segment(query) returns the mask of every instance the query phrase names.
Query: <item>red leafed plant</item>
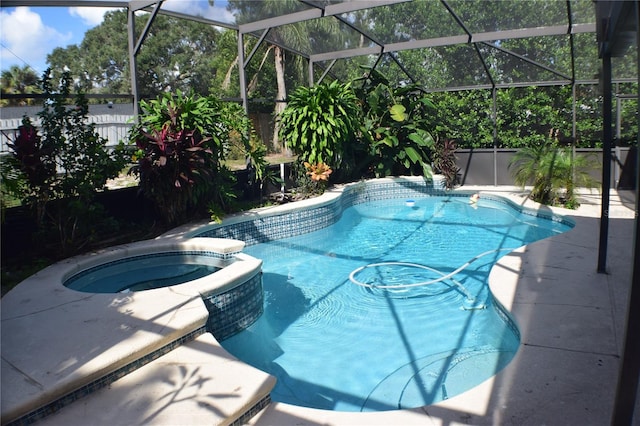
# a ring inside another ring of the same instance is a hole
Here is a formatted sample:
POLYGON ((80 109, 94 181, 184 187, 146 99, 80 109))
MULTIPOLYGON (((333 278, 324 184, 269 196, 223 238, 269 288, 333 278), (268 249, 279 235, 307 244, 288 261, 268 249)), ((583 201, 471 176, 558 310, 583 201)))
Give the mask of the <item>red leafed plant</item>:
POLYGON ((56 173, 54 163, 46 161, 47 156, 51 153, 51 149, 46 149, 43 145, 41 138, 38 134, 36 129, 31 123, 29 118, 25 117, 15 136, 13 143, 9 142, 8 146, 13 150, 14 156, 19 163, 21 169, 27 179, 30 186, 41 186, 46 184, 48 180, 54 179, 56 173))
POLYGON ((146 179, 153 179, 153 175, 159 175, 173 182, 173 186, 180 188, 194 184, 199 177, 210 178, 212 170, 201 167, 209 161, 208 156, 213 156, 213 151, 206 145, 211 137, 204 137, 196 130, 180 130, 172 129, 170 125, 166 125, 159 131, 154 129, 149 133, 145 133, 144 138, 136 140, 136 146, 144 153, 140 159, 140 168, 146 179))
POLYGON ((139 175, 141 190, 156 206, 158 213, 167 225, 172 225, 181 223, 203 210, 211 199, 214 186, 224 173, 220 164, 224 153, 224 134, 229 130, 221 123, 219 102, 215 98, 178 94, 166 94, 156 100, 141 103, 143 114, 139 125, 133 129, 130 138, 137 148, 133 159, 139 163, 131 169, 133 173, 139 175))

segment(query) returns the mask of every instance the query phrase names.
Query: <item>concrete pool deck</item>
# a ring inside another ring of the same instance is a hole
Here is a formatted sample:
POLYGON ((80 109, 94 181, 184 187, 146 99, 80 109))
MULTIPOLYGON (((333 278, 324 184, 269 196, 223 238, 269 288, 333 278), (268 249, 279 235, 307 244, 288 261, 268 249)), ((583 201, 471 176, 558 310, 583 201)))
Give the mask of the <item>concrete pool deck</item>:
MULTIPOLYGON (((493 378, 462 394, 440 403, 418 409, 372 413, 347 413, 308 409, 272 402, 248 422, 253 425, 459 425, 598 425, 609 424, 612 412, 625 324, 630 277, 635 204, 633 192, 612 191, 609 229, 608 274, 597 274, 600 194, 583 193, 579 210, 552 209, 557 213, 571 217, 577 226, 567 233, 531 244, 502 258, 492 271, 489 279, 492 292, 512 314, 520 328, 522 344, 514 360, 493 378)), ((247 408, 251 403, 242 403, 260 398, 274 385, 270 377, 236 361, 209 335, 205 335, 174 350, 106 387, 72 403, 38 422, 45 425, 222 424, 231 423, 229 413, 247 408)), ((130 310, 110 319, 116 332, 110 336, 90 336, 91 326, 111 301, 103 300, 73 316, 75 300, 53 308, 48 301, 42 301, 39 288, 21 288, 22 284, 2 298, 2 401, 3 425, 6 401, 17 405, 30 396, 17 390, 23 387, 47 386, 33 377, 49 377, 51 381, 67 380, 69 375, 82 374, 89 360, 96 360, 96 354, 109 351, 109 345, 118 333, 147 335, 165 333, 167 328, 196 327, 203 323, 198 301, 187 298, 178 311, 197 311, 197 318, 178 323, 169 306, 159 306, 158 313, 139 317, 142 311, 130 310), (21 338, 13 336, 10 351, 24 351, 25 364, 19 366, 5 356, 8 350, 4 331, 12 329, 17 322, 28 326, 21 338), (65 326, 52 336, 49 328, 36 326, 38 321, 56 321, 55 315, 65 326)), ((465 187, 461 189, 502 195, 521 205, 539 209, 552 210, 528 201, 519 189, 508 187, 465 187)), ((640 424, 638 402, 635 423, 640 424)))

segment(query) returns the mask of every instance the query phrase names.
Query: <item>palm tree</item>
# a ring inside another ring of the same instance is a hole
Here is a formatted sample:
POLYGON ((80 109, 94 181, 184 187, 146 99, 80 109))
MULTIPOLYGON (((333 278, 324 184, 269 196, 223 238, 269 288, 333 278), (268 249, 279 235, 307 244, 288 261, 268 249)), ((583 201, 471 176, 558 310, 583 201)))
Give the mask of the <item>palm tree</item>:
MULTIPOLYGON (((21 67, 14 65, 7 70, 2 71, 0 79, 1 81, 1 91, 2 95, 13 94, 29 94, 42 93, 39 89, 39 77, 31 67, 27 65, 21 67)), ((12 105, 16 106, 31 105, 35 103, 33 99, 2 99, 2 106, 8 106, 12 105)))
POLYGON ((574 156, 572 150, 567 147, 559 147, 555 142, 523 148, 517 152, 508 167, 513 168, 512 173, 516 184, 522 187, 531 183, 533 187, 530 196, 534 201, 547 205, 561 204, 568 208, 577 208, 579 204, 574 192, 576 187, 594 188, 600 185, 590 176, 589 171, 600 166, 592 157, 584 156, 574 156))

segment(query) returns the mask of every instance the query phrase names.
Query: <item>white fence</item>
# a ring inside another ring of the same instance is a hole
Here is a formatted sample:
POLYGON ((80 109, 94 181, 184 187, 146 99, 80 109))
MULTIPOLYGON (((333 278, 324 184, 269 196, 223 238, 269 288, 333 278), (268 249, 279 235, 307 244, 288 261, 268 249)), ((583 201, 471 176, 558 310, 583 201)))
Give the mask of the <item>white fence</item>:
MULTIPOLYGON (((107 140, 107 148, 113 148, 121 141, 127 141, 128 133, 133 125, 133 115, 92 115, 88 117, 88 123, 95 123, 95 130, 99 135, 107 140)), ((12 141, 18 128, 22 123, 22 118, 17 118, 13 119, 0 119, 0 154, 8 153, 9 149, 6 143, 12 141)), ((37 129, 40 125, 40 118, 32 119, 33 124, 37 129)))

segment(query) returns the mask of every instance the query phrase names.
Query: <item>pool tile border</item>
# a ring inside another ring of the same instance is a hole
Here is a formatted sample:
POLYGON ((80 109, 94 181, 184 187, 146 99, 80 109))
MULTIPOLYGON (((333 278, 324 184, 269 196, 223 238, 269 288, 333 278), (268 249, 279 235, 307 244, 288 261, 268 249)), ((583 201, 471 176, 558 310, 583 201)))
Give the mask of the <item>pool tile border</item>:
MULTIPOLYGON (((188 234, 189 238, 209 237, 238 239, 244 241, 248 246, 269 241, 292 237, 316 231, 329 226, 338 221, 346 208, 371 201, 394 199, 410 199, 422 196, 443 196, 467 198, 475 192, 471 191, 457 190, 446 190, 442 179, 425 180, 421 177, 410 178, 378 179, 349 184, 326 193, 302 207, 298 207, 295 203, 284 205, 282 209, 273 214, 266 210, 261 214, 246 216, 238 216, 229 221, 224 221, 220 224, 208 224, 188 234)), ((572 220, 549 211, 534 210, 497 195, 482 194, 481 198, 501 203, 515 209, 523 214, 546 219, 571 226, 576 225, 572 220)))
POLYGON ((209 313, 209 315, 206 326, 207 331, 211 332, 218 341, 222 341, 245 329, 255 322, 262 314, 264 310, 264 296, 262 282, 262 273, 258 273, 242 284, 222 293, 214 293, 201 296, 209 313))

